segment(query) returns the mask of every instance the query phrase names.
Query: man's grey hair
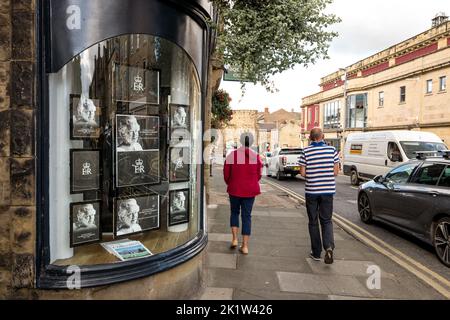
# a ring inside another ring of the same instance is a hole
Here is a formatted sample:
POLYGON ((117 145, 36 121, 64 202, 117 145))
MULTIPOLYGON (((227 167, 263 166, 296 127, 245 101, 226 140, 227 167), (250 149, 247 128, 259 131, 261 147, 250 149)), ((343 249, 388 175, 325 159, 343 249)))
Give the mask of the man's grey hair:
POLYGON ((240 141, 241 145, 248 148, 252 146, 254 141, 254 137, 252 133, 250 132, 243 132, 240 137, 240 141))
POLYGON ((321 128, 313 128, 310 133, 310 140, 313 141, 321 141, 323 138, 323 132, 321 128))

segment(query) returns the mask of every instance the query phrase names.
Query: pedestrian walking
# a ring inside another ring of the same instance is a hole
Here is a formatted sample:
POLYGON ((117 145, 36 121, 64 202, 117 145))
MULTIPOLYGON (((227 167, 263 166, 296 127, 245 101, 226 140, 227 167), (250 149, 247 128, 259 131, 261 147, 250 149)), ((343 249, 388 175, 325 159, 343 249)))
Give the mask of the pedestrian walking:
POLYGON ((333 199, 336 192, 336 187, 335 178, 339 173, 339 167, 340 161, 338 153, 333 146, 328 146, 324 141, 324 136, 323 131, 319 128, 315 128, 311 130, 310 136, 311 146, 305 147, 299 160, 301 168, 300 174, 306 178, 305 194, 306 198, 306 205, 309 221, 309 230, 312 250, 310 256, 314 261, 320 261, 323 247, 325 251, 324 263, 328 264, 333 264, 333 252, 335 248, 332 219, 333 207, 333 199), (322 238, 319 229, 319 219, 322 232, 322 238))
POLYGON ((240 224, 239 217, 241 214, 242 226, 242 235, 243 239, 242 244, 239 249, 242 254, 248 255, 248 246, 251 233, 252 217, 251 215, 256 196, 261 194, 259 182, 262 176, 262 162, 258 154, 250 149, 254 140, 252 133, 245 133, 240 136, 241 147, 231 152, 226 158, 223 171, 225 183, 227 184, 227 191, 229 195, 231 212, 230 221, 232 236, 232 240, 230 248, 234 249, 238 247, 238 236, 240 224))

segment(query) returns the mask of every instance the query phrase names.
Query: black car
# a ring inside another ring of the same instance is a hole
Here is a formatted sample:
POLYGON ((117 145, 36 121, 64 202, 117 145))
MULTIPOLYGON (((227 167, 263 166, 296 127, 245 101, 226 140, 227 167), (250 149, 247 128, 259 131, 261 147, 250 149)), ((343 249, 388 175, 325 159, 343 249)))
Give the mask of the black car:
POLYGON ((394 169, 384 176, 378 176, 373 180, 360 186, 358 194, 358 210, 362 221, 369 224, 374 220, 379 220, 416 237, 434 246, 437 256, 446 266, 450 268, 450 151, 445 151, 443 157, 425 157, 419 153, 418 158, 400 166, 394 169))

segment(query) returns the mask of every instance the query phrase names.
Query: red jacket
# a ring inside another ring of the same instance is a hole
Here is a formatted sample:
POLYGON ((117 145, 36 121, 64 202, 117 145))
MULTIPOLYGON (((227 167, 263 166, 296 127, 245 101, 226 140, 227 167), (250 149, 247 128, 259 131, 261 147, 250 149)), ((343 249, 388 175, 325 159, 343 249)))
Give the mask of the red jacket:
POLYGON ((224 179, 228 187, 227 191, 231 196, 246 198, 253 198, 260 194, 261 194, 259 182, 262 176, 262 162, 258 154, 248 148, 241 147, 229 154, 226 159, 223 171, 224 175, 224 179))

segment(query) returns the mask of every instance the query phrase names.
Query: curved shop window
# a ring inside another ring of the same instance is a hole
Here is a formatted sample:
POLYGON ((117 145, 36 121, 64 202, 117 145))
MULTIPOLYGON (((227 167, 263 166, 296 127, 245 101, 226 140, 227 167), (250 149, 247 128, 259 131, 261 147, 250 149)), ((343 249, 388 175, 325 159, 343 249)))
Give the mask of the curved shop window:
POLYGON ((49 179, 50 263, 57 266, 114 264, 154 256, 174 249, 194 239, 200 233, 201 187, 201 167, 195 159, 201 159, 202 138, 200 82, 194 64, 184 50, 168 40, 150 35, 133 34, 116 37, 97 44, 82 52, 56 73, 49 75, 49 179))

